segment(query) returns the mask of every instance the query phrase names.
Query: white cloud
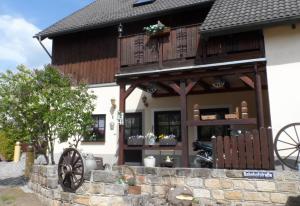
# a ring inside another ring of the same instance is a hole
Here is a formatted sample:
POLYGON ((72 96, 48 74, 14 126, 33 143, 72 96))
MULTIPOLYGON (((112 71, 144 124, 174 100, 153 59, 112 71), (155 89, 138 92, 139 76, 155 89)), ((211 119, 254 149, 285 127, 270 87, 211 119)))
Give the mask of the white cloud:
MULTIPOLYGON (((0 15, 0 70, 7 69, 8 66, 10 69, 14 69, 18 65, 23 64, 31 68, 39 68, 45 64, 50 63, 50 59, 48 56, 39 44, 37 40, 32 37, 41 30, 31 23, 20 17, 15 17, 8 15, 0 15), (5 66, 7 68, 2 68, 5 66)), ((42 42, 50 52, 51 50, 51 41, 47 39, 42 42)))

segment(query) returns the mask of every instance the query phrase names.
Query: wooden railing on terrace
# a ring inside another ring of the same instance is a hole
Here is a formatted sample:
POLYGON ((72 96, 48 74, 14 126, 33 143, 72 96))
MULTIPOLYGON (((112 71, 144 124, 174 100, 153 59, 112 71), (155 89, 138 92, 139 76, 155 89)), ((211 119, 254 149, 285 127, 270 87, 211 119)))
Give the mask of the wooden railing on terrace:
POLYGON ((238 136, 224 136, 226 137, 218 136, 212 140, 213 145, 214 163, 214 167, 220 169, 257 169, 274 170, 274 158, 273 141, 271 129, 261 128, 258 133, 258 130, 254 130, 245 134, 241 134, 238 136))
POLYGON ((121 37, 121 66, 130 66, 140 64, 157 63, 161 60, 162 61, 166 61, 179 59, 186 58, 195 58, 200 38, 199 25, 190 25, 192 26, 180 27, 171 29, 170 33, 164 36, 160 37, 151 37, 145 34, 146 33, 136 35, 121 37))
POLYGON ((172 28, 168 34, 158 37, 151 37, 144 33, 138 34, 136 35, 124 36, 120 38, 120 59, 121 73, 123 69, 121 68, 151 65, 161 68, 167 68, 181 65, 183 66, 199 64, 207 62, 217 62, 218 60, 229 59, 240 59, 261 57, 263 54, 262 37, 259 31, 250 32, 227 36, 217 37, 210 38, 205 44, 200 42, 199 24, 195 25, 192 25, 174 28, 172 28))

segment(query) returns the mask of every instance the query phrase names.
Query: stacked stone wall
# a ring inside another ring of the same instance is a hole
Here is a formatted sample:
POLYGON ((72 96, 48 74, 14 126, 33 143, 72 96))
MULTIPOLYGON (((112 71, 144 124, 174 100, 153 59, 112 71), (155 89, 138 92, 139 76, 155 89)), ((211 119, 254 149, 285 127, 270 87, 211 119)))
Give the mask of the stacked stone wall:
POLYGON ((67 193, 63 192, 57 182, 57 166, 34 166, 29 185, 40 197, 44 205, 92 206, 133 206, 138 205, 146 206, 169 205, 166 199, 167 194, 171 188, 184 186, 188 188, 192 191, 194 198, 193 205, 202 206, 212 206, 216 205, 231 206, 253 206, 257 205, 272 206, 294 205, 298 201, 300 206, 300 173, 288 171, 272 171, 274 175, 274 179, 249 179, 243 177, 243 171, 239 170, 194 169, 190 168, 186 169, 180 168, 156 168, 132 167, 136 175, 137 185, 141 186, 142 195, 129 195, 127 186, 118 183, 119 178, 124 175, 130 175, 128 169, 121 167, 114 167, 112 171, 103 171, 101 170, 93 171, 88 178, 91 181, 87 181, 74 193, 67 193))

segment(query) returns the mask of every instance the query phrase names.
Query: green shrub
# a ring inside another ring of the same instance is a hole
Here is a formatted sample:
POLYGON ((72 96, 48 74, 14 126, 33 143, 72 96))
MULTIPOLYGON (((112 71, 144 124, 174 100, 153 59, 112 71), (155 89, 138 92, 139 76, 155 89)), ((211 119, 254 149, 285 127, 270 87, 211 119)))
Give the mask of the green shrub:
POLYGON ((5 159, 9 161, 12 160, 13 160, 14 150, 14 145, 15 145, 14 141, 8 138, 7 137, 5 134, 6 133, 0 132, 0 154, 4 156, 5 159))

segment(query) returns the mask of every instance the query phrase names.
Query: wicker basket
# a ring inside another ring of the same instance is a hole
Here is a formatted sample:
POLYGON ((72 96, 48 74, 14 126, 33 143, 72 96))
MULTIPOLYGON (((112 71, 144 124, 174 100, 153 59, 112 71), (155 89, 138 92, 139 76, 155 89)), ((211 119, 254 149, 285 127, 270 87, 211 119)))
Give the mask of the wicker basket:
POLYGON ((201 119, 204 120, 216 120, 217 119, 217 115, 201 115, 201 119))
POLYGON ((167 138, 169 139, 165 138, 164 139, 160 139, 159 142, 160 145, 163 146, 176 146, 177 142, 178 141, 174 138, 167 138))

